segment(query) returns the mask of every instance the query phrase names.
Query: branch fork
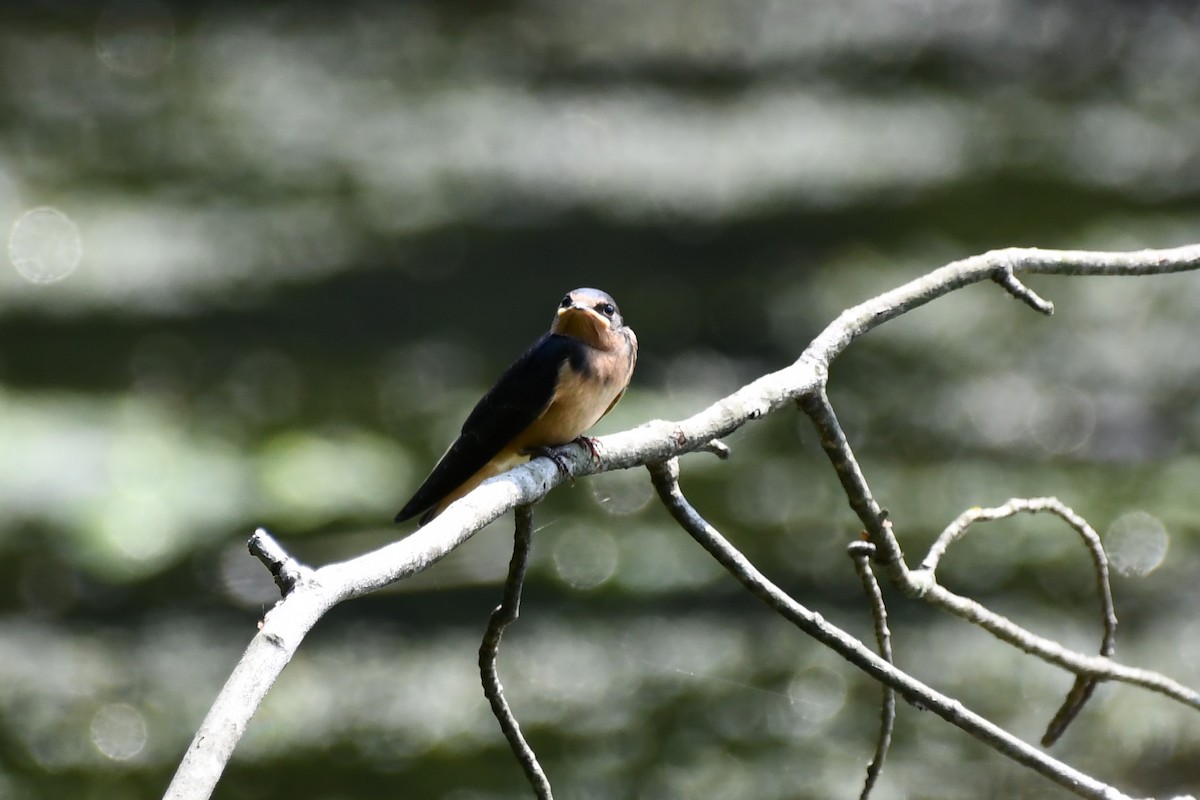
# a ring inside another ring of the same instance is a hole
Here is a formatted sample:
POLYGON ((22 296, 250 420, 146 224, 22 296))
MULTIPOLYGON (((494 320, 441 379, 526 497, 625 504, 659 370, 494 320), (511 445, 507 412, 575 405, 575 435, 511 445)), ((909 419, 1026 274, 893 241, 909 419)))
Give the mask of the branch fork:
POLYGON ((657 421, 600 439, 601 448, 567 447, 555 450, 566 469, 539 458, 487 481, 409 537, 350 560, 313 569, 295 560, 264 530, 256 531, 249 548, 274 576, 283 597, 266 618, 193 739, 164 797, 170 800, 201 800, 210 796, 250 718, 309 630, 332 607, 428 568, 509 509, 518 508, 513 557, 502 603, 492 615, 480 652, 481 672, 489 700, 538 798, 550 798, 550 786, 503 696, 495 664, 503 629, 517 618, 522 580, 532 532, 531 505, 564 480, 609 470, 644 466, 670 516, 742 584, 777 613, 878 681, 885 690, 880 734, 862 795, 865 799, 877 779, 890 741, 896 693, 977 737, 1002 754, 1034 770, 1078 796, 1100 800, 1122 800, 1124 793, 1047 755, 897 668, 891 661, 887 611, 871 565, 882 567, 891 583, 908 596, 919 597, 984 628, 1003 641, 1076 675, 1076 684, 1042 740, 1050 744, 1078 712, 1099 679, 1127 682, 1200 710, 1200 694, 1160 674, 1119 664, 1111 659, 1116 624, 1103 549, 1088 523, 1054 498, 1015 499, 994 509, 971 508, 948 526, 917 569, 909 569, 890 520, 873 495, 825 392, 830 363, 851 343, 877 326, 969 284, 990 280, 1041 314, 1052 314, 1054 307, 1019 280, 1025 274, 1093 275, 1152 275, 1200 269, 1200 244, 1180 248, 1117 253, 1009 248, 967 258, 947 265, 843 312, 812 341, 793 364, 761 377, 680 422, 657 421), (679 455, 702 450, 726 459, 730 450, 719 440, 748 422, 795 404, 809 417, 868 539, 849 547, 875 622, 877 653, 781 591, 692 507, 679 487, 679 455), (977 522, 1038 511, 1054 513, 1081 536, 1091 555, 1101 602, 1104 631, 1098 657, 1072 652, 939 585, 935 570, 947 548, 977 522))

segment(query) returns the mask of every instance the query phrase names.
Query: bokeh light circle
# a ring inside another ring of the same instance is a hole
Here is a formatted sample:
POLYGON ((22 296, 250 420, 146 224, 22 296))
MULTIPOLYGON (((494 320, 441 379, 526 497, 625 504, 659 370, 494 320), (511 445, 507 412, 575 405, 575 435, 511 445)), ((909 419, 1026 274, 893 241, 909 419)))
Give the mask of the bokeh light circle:
POLYGON ((593 498, 600 509, 615 516, 628 516, 642 510, 650 503, 653 497, 653 490, 651 485, 638 470, 620 470, 593 475, 588 482, 593 498))
POLYGON ((787 690, 799 721, 810 728, 813 732, 823 729, 832 721, 844 706, 847 698, 847 688, 844 678, 834 671, 821 667, 811 667, 802 671, 795 676, 787 690))
POLYGON ((82 257, 82 244, 78 228, 68 216, 55 208, 42 207, 27 211, 19 217, 13 225, 9 236, 8 249, 10 260, 22 277, 33 283, 49 283, 61 280, 69 275, 78 265, 82 257))
POLYGON ((1132 511, 1121 516, 1110 525, 1104 537, 1104 541, 1110 564, 1118 574, 1137 577, 1148 575, 1162 564, 1168 548, 1169 536, 1162 522, 1152 515, 1143 511, 1132 511))
POLYGON ((119 761, 124 761, 135 757, 143 750, 147 741, 147 727, 141 712, 127 704, 110 704, 99 709, 92 719, 91 728, 92 739, 98 749, 108 758, 119 761))
POLYGON ((619 560, 618 546, 612 535, 603 529, 588 526, 572 527, 560 535, 553 549, 554 569, 560 579, 575 589, 590 589, 598 587, 608 581, 616 571, 619 560))

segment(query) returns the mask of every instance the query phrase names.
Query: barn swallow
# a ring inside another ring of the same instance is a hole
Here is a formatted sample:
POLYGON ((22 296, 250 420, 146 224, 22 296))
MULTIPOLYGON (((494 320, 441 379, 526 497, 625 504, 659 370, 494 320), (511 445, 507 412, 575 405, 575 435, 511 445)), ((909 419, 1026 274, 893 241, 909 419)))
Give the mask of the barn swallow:
POLYGON ((581 287, 562 297, 549 331, 532 344, 506 371, 469 414, 456 441, 446 451, 422 485, 395 518, 398 523, 421 513, 420 524, 424 525, 487 478, 497 475, 547 449, 576 440, 618 403, 627 388, 636 363, 638 343, 634 331, 625 325, 614 299, 603 291, 581 287))

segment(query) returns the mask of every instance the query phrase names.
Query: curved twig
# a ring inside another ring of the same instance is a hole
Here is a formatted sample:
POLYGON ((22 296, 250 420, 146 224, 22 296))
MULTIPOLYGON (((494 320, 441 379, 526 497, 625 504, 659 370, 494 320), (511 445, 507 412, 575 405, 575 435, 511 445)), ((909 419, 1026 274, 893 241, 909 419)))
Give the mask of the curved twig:
MULTIPOLYGON (((887 611, 880 587, 871 568, 871 559, 876 551, 873 544, 863 541, 855 541, 849 545, 848 550, 870 603, 878 652, 889 663, 894 663, 887 618, 887 611)), ((882 688, 881 721, 880 730, 874 755, 868 766, 860 800, 867 800, 878 779, 889 750, 896 716, 895 689, 883 683, 882 688)))
POLYGON ((493 610, 479 650, 479 664, 484 693, 513 752, 539 800, 552 800, 551 786, 533 750, 524 737, 507 701, 497 672, 497 659, 502 636, 506 627, 518 618, 521 592, 531 546, 533 527, 533 506, 523 505, 515 509, 514 547, 500 605, 493 610))
MULTIPOLYGON (((1086 520, 1056 498, 1044 497, 1040 498, 1013 498, 1000 506, 992 508, 975 507, 967 510, 946 527, 930 548, 919 569, 934 574, 949 545, 961 538, 975 522, 1006 519, 1019 513, 1051 512, 1077 532, 1091 555, 1097 590, 1101 603, 1103 634, 1100 650, 1100 656, 1110 657, 1114 654, 1117 622, 1109 577, 1108 562, 1100 537, 1086 520)), ((1041 740, 1042 746, 1049 746, 1058 740, 1091 696, 1099 680, 1096 676, 1078 675, 1064 702, 1049 724, 1041 740)))

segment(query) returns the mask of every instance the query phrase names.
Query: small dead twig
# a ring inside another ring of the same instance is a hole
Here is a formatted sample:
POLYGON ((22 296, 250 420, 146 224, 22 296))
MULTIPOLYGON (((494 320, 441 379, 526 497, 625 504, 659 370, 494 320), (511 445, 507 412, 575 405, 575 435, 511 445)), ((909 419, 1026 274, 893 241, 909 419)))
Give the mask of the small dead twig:
POLYGON ((265 528, 259 526, 247 542, 247 546, 251 554, 267 567, 283 597, 287 597, 299 582, 312 574, 313 570, 291 556, 265 528))
POLYGON ((1038 312, 1050 316, 1055 312, 1053 303, 1044 299, 1018 279, 1015 274, 1011 263, 996 270, 992 276, 993 280, 1007 291, 1015 298, 1022 301, 1038 312))
POLYGON ((506 699, 498 676, 497 661, 501 639, 505 628, 518 618, 521 592, 531 546, 533 526, 532 505, 522 505, 515 509, 514 547, 500 605, 493 610, 479 650, 479 664, 484 692, 507 740, 539 800, 552 800, 551 786, 533 750, 526 740, 506 699))
MULTIPOLYGON (((871 568, 871 560, 876 550, 870 542, 856 541, 849 546, 848 550, 869 600, 873 618, 877 647, 881 656, 890 663, 894 663, 887 618, 887 612, 881 589, 871 568)), ((879 777, 889 749, 894 728, 896 714, 895 691, 886 684, 882 684, 881 723, 874 756, 869 764, 860 800, 867 800, 879 777)))

